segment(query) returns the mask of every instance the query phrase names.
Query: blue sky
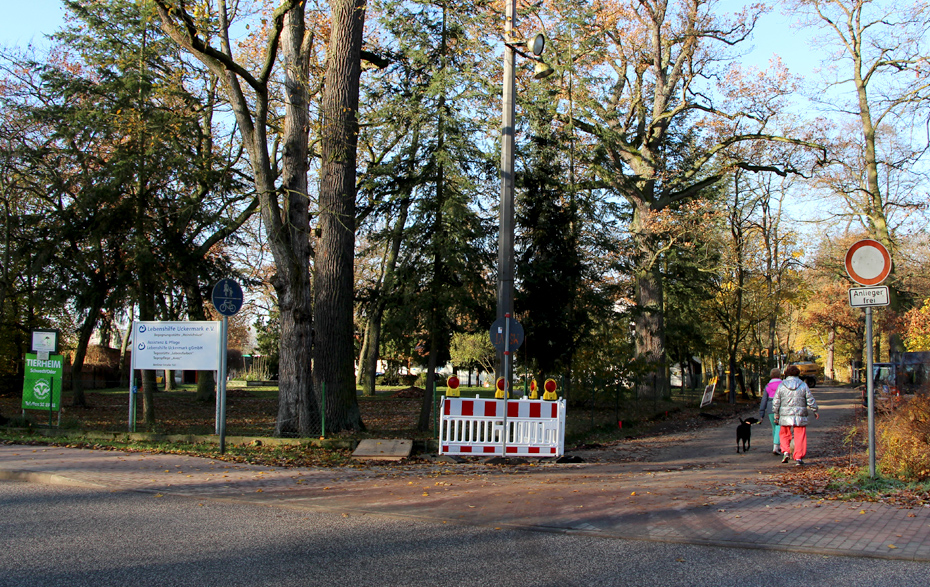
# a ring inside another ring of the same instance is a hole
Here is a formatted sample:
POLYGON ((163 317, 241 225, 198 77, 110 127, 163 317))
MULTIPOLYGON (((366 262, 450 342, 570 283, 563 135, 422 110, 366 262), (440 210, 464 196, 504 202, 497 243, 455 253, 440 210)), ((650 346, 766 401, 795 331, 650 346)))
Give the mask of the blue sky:
MULTIPOLYGON (((805 74, 818 64, 819 58, 812 55, 804 34, 790 28, 789 18, 776 11, 764 17, 757 29, 752 43, 755 48, 746 62, 764 69, 773 54, 778 53, 793 72, 805 74)), ((63 10, 60 0, 0 0, 4 7, 4 18, 0 19, 0 46, 26 46, 30 41, 36 44, 43 44, 43 35, 56 31, 63 24, 63 10)), ((720 7, 724 10, 733 10, 745 4, 745 0, 722 0, 720 7)))
POLYGON ((60 0, 0 0, 3 5, 4 18, 0 19, 0 45, 25 47, 31 40, 41 45, 43 33, 51 33, 58 29, 63 23, 63 9, 60 0))

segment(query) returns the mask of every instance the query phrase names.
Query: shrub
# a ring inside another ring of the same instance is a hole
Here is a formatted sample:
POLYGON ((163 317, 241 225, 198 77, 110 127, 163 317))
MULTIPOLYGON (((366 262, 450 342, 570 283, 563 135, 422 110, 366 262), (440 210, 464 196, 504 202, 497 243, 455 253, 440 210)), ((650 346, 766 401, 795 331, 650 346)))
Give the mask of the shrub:
POLYGON ((880 469, 884 475, 904 481, 924 481, 930 479, 930 394, 922 393, 914 396, 889 415, 884 418, 878 434, 878 443, 880 451, 880 469))
MULTIPOLYGON (((425 371, 419 374, 411 385, 414 385, 425 389, 428 375, 425 371)), ((435 384, 439 387, 445 387, 447 384, 447 380, 445 376, 437 374, 435 380, 435 384)))

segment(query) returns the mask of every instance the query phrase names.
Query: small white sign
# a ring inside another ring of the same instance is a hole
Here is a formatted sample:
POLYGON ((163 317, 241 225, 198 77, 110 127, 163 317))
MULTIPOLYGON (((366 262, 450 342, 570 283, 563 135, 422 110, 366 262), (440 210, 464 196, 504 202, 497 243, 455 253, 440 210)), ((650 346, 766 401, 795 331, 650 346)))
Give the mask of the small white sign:
POLYGON ((58 332, 53 330, 34 330, 32 333, 32 352, 46 352, 55 353, 58 349, 58 332))
POLYGON ((889 290, 888 286, 879 286, 877 287, 853 288, 849 289, 849 300, 850 306, 854 307, 889 306, 889 290))
POLYGON ((716 385, 717 383, 717 379, 715 376, 711 381, 711 383, 705 387, 705 389, 700 406, 702 408, 712 403, 716 385))
POLYGON ((182 321, 178 322, 133 322, 133 333, 132 362, 134 369, 152 370, 157 369, 190 370, 217 370, 219 365, 220 322, 208 321, 182 321))

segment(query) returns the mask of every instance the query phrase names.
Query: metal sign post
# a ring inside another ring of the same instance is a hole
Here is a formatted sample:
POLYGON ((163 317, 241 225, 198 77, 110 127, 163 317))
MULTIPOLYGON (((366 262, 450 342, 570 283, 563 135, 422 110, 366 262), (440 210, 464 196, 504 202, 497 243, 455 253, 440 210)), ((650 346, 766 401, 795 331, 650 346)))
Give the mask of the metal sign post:
POLYGON ((873 352, 872 337, 873 333, 872 314, 872 307, 865 307, 866 325, 866 342, 867 370, 866 375, 867 379, 868 427, 869 476, 873 479, 876 475, 876 468, 875 415, 875 405, 874 384, 872 372, 873 368, 873 352))
POLYGON ((848 250, 845 257, 845 268, 851 279, 860 285, 868 287, 849 289, 849 300, 851 307, 865 307, 866 327, 865 343, 866 349, 866 380, 868 423, 869 474, 871 479, 876 476, 875 407, 875 399, 873 375, 873 331, 872 306, 890 305, 888 288, 884 286, 876 287, 889 276, 892 266, 890 255, 885 246, 879 242, 871 239, 863 239, 853 244, 848 250))
POLYGON ((227 365, 228 317, 235 315, 242 307, 244 299, 242 288, 235 280, 224 278, 217 282, 212 291, 211 299, 214 306, 222 317, 219 347, 219 355, 217 385, 217 401, 216 432, 220 437, 220 453, 225 455, 226 393, 227 365))
POLYGON ((225 454, 226 409, 226 374, 228 358, 226 350, 228 343, 228 317, 223 314, 221 324, 219 364, 218 393, 218 411, 217 426, 220 437, 220 450, 221 454, 225 454))
POLYGON ((131 352, 130 355, 130 370, 129 393, 128 432, 134 433, 136 426, 136 412, 137 390, 135 386, 134 376, 135 372, 135 361, 137 354, 135 351, 135 330, 134 325, 131 320, 131 327, 132 339, 130 345, 131 352))
POLYGON ((498 350, 502 352, 503 358, 503 369, 502 378, 503 382, 504 410, 503 423, 504 427, 503 434, 503 456, 506 456, 507 418, 507 408, 511 386, 512 352, 521 346, 525 336, 523 328, 508 312, 503 318, 496 320, 492 325, 489 333, 492 344, 498 350))
POLYGON ((507 423, 508 413, 508 403, 511 384, 510 369, 511 349, 510 340, 510 315, 508 312, 505 316, 505 325, 504 360, 504 369, 503 378, 504 376, 503 421, 502 457, 506 459, 507 453, 508 421, 507 423))

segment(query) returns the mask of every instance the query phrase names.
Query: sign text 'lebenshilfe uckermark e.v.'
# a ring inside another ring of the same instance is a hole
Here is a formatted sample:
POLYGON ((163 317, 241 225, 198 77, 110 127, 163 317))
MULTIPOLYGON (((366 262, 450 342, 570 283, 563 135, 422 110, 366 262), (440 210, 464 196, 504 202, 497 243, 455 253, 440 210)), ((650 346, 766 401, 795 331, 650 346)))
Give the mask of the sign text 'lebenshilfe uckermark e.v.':
POLYGON ((220 323, 211 321, 184 321, 180 322, 136 322, 133 326, 133 364, 135 369, 211 370, 217 369, 219 355, 220 323))

